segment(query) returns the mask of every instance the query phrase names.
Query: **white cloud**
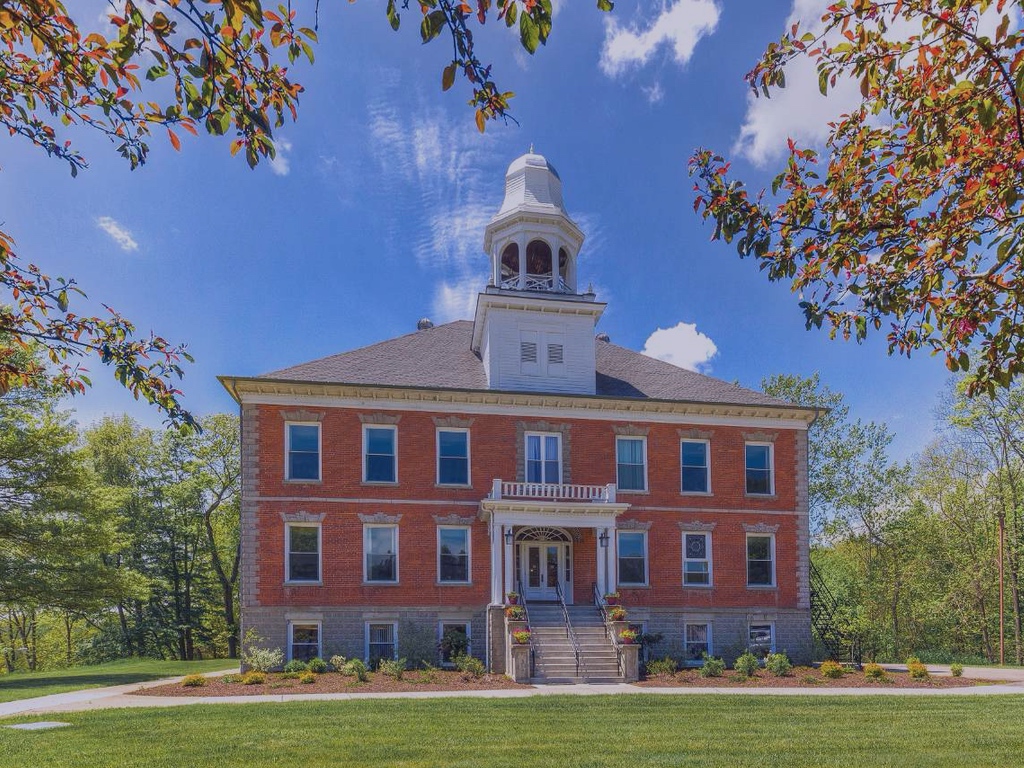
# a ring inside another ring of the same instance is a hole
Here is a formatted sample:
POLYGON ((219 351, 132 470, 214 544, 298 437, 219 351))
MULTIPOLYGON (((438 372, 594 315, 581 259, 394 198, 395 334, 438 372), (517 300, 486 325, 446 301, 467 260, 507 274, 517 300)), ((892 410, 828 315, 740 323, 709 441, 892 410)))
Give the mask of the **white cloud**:
MULTIPOLYGON (((822 145, 829 134, 828 124, 855 110, 861 102, 859 83, 854 78, 840 78, 827 97, 820 94, 816 64, 809 56, 800 56, 788 64, 785 70, 786 88, 773 90, 770 99, 748 92, 745 119, 732 151, 745 157, 759 167, 764 167, 788 154, 787 138, 805 145, 822 145)), ((823 28, 821 18, 831 0, 794 0, 791 12, 785 23, 785 30, 799 22, 801 31, 819 34, 823 28)), ((906 38, 920 30, 920 25, 899 21, 889 25, 889 36, 896 38, 906 38)), ((1000 15, 993 6, 980 20, 979 31, 983 34, 995 29, 1000 15)), ((832 44, 839 43, 837 34, 832 44)), ((1011 11, 1013 19, 1019 15, 1011 11)))
POLYGON ((655 51, 664 44, 671 44, 674 60, 680 65, 685 65, 692 55, 694 49, 701 38, 714 32, 721 12, 714 0, 674 0, 662 6, 661 11, 650 26, 642 30, 637 25, 621 26, 616 18, 610 16, 606 22, 606 32, 600 65, 605 74, 613 77, 621 74, 632 66, 641 66, 647 63, 655 51))
POLYGON ((717 346, 709 337, 698 331, 695 324, 680 322, 674 326, 666 329, 658 328, 646 340, 642 354, 664 361, 688 370, 703 372, 710 370, 709 363, 717 353, 717 346))
POLYGON ((128 252, 136 251, 139 247, 137 242, 133 237, 131 232, 127 230, 124 226, 111 217, 107 216, 103 216, 96 219, 96 223, 98 227, 108 234, 123 251, 128 252))
POLYGON ((433 318, 436 323, 445 323, 460 319, 472 319, 475 312, 477 297, 486 282, 486 277, 481 275, 468 275, 451 282, 444 280, 435 289, 432 304, 432 310, 433 318))
POLYGON ((641 90, 647 98, 649 104, 653 105, 656 104, 662 100, 664 96, 664 92, 660 82, 655 82, 652 86, 648 87, 642 86, 641 90))
POLYGON ((291 150, 293 146, 287 139, 279 137, 275 142, 275 157, 269 161, 270 168, 275 175, 282 176, 288 175, 290 171, 290 161, 288 154, 291 150))

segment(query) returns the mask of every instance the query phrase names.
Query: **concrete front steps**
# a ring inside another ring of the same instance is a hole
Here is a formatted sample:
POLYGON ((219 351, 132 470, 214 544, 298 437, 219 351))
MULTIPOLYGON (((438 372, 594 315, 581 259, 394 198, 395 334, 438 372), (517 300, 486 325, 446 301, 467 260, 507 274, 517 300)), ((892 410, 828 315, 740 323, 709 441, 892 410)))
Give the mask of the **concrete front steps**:
POLYGON ((535 653, 534 683, 617 683, 625 681, 619 670, 616 651, 606 634, 603 622, 595 606, 569 606, 568 611, 581 651, 580 667, 577 669, 574 651, 567 634, 563 613, 560 605, 542 604, 529 604, 528 608, 535 653))

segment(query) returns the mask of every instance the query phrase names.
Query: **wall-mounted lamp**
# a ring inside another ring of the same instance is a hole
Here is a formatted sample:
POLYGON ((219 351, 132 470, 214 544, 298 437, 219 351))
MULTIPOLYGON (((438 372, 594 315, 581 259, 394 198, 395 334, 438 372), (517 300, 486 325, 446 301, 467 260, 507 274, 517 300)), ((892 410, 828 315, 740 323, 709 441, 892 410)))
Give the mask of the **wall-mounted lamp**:
POLYGON ((597 539, 599 539, 599 543, 602 548, 607 548, 609 541, 609 535, 607 529, 604 529, 597 539))
POLYGON ((505 530, 504 537, 505 543, 507 546, 511 546, 513 542, 513 533, 511 528, 505 530))

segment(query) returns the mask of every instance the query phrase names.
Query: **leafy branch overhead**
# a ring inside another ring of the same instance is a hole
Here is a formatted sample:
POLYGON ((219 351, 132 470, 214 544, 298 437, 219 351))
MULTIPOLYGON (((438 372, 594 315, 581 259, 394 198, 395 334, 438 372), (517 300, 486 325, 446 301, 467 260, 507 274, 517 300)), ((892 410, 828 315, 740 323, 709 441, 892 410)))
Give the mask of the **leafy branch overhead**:
POLYGON ((754 93, 766 97, 785 85, 786 65, 804 57, 815 62, 823 95, 852 78, 860 86, 861 104, 831 125, 823 153, 789 142, 789 160, 768 191, 753 196, 730 172, 730 164, 711 151, 699 150, 691 160, 690 172, 697 179, 695 209, 716 224, 713 238, 734 242, 741 256, 754 256, 771 281, 789 281, 800 297, 808 328, 826 326, 832 335, 860 340, 884 328, 891 351, 907 355, 922 348, 943 355, 950 371, 967 371, 970 394, 1009 385, 1014 375, 1024 372, 1024 277, 1024 212, 1021 192, 1024 170, 1024 36, 1013 21, 1020 12, 1019 3, 997 0, 842 0, 829 5, 819 32, 804 32, 797 25, 769 48, 747 78, 754 93))
MULTIPOLYGON (((74 128, 87 128, 105 135, 133 170, 146 162, 154 134, 163 135, 175 150, 181 150, 183 134, 229 136, 231 155, 243 153, 250 168, 275 155, 274 130, 296 116, 302 86, 293 80, 289 68, 301 59, 314 62, 316 3, 307 5, 309 18, 302 21, 290 2, 266 9, 259 0, 121 0, 111 3, 107 26, 93 32, 59 0, 8 0, 0 4, 0 126, 68 165, 73 176, 88 165, 67 135, 74 128)), ((73 280, 50 279, 33 265, 25 266, 15 255, 13 237, 0 230, 0 282, 9 294, 0 312, 0 392, 16 385, 41 385, 49 380, 67 393, 82 392, 91 382, 74 358, 95 354, 133 394, 157 405, 173 424, 194 425, 172 382, 182 374, 181 362, 191 360, 184 348, 157 337, 137 341, 133 324, 110 309, 107 318, 81 316, 71 311, 69 301, 82 293, 73 280), (51 377, 36 363, 21 365, 23 350, 36 344, 45 348, 57 372, 51 377)), ((446 0, 422 0, 420 32, 425 43, 448 31, 453 44, 453 61, 442 73, 442 87, 448 91, 460 71, 472 85, 477 127, 482 131, 488 120, 508 117, 509 92, 501 92, 476 54, 471 24, 485 22, 492 9, 490 0, 469 3, 446 0)), ((551 0, 497 0, 496 17, 510 27, 518 21, 521 44, 531 52, 546 41, 551 28, 551 0)), ((393 0, 384 8, 392 28, 399 29, 399 10, 393 0)), ((611 1, 599 0, 598 7, 610 11, 611 1)))

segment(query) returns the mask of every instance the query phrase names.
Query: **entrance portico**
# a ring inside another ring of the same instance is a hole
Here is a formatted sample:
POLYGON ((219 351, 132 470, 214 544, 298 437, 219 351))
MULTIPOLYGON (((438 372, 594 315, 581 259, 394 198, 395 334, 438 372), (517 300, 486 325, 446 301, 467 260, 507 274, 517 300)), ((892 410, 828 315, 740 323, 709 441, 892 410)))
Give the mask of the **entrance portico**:
POLYGON ((615 502, 615 486, 578 486, 555 484, 506 483, 496 480, 491 496, 481 501, 480 516, 489 523, 491 546, 491 606, 504 604, 506 593, 523 591, 523 597, 529 601, 557 601, 559 589, 566 603, 589 602, 591 585, 577 578, 576 558, 580 547, 587 545, 594 547, 595 569, 593 581, 601 592, 615 591, 615 534, 616 520, 630 505, 615 502), (589 529, 593 531, 593 536, 582 535, 589 529))

